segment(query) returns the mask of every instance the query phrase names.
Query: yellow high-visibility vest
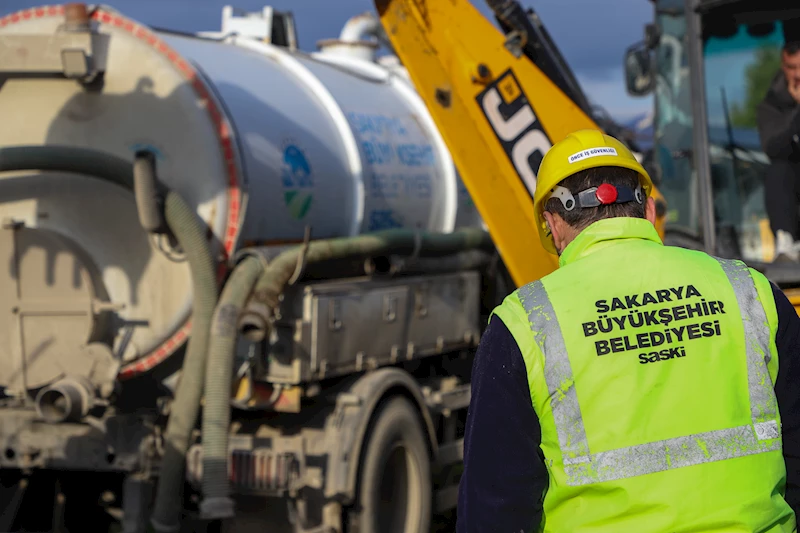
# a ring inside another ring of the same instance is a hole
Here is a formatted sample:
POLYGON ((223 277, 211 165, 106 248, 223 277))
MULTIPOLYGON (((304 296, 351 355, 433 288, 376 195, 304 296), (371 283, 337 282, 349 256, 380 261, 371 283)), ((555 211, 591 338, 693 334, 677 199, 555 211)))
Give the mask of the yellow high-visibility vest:
POLYGON ((593 222, 562 253, 558 270, 513 292, 494 311, 509 328, 522 352, 527 371, 532 402, 541 426, 541 445, 550 482, 544 498, 544 519, 541 531, 578 533, 663 532, 795 532, 797 519, 784 498, 786 476, 777 403, 773 388, 779 366, 775 341, 778 321, 770 284, 765 277, 739 261, 719 259, 700 252, 663 245, 652 225, 644 219, 616 218, 593 222))

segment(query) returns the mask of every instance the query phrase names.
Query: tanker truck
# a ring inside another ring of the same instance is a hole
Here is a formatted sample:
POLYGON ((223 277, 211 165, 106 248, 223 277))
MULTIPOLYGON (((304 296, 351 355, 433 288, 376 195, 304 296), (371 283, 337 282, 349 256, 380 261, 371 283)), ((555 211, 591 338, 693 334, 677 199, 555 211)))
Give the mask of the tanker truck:
POLYGON ((38 6, 0 17, 0 309, 0 471, 5 509, 0 518, 0 531, 205 531, 212 526, 234 531, 353 532, 428 531, 432 514, 455 507, 472 356, 489 313, 513 285, 423 101, 393 56, 377 57, 377 20, 365 15, 352 19, 338 38, 321 43, 317 53, 299 51, 292 15, 267 8, 253 15, 224 8, 222 31, 188 34, 149 27, 107 6, 76 4, 38 6))

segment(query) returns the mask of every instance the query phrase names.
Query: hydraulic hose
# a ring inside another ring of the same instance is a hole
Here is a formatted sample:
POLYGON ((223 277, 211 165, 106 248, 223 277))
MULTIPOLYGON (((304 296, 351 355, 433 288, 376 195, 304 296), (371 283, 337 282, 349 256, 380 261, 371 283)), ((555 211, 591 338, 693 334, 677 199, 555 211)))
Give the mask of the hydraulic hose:
POLYGON ((520 37, 520 50, 525 48, 530 38, 530 22, 521 5, 516 0, 486 0, 487 5, 491 8, 494 13, 497 20, 518 33, 520 37))
MULTIPOLYGON (((172 405, 165 436, 165 455, 161 464, 152 523, 157 531, 178 531, 182 505, 182 491, 185 475, 185 457, 192 430, 196 424, 204 379, 209 332, 218 292, 214 261, 205 236, 205 228, 195 213, 177 192, 167 190, 165 194, 164 215, 167 225, 185 252, 192 276, 194 301, 192 316, 192 332, 186 349, 180 382, 172 405)), ((62 146, 21 146, 0 148, 0 171, 38 170, 71 172, 89 175, 121 186, 132 192, 135 190, 132 164, 124 159, 91 149, 62 146)), ((137 203, 150 200, 137 197, 137 203)), ((144 188, 152 193, 153 188, 144 188)))
POLYGON ((205 401, 202 424, 203 464, 203 500, 200 506, 201 517, 205 519, 220 519, 234 516, 234 504, 229 495, 227 460, 228 450, 228 431, 230 420, 230 399, 235 350, 238 333, 238 320, 257 280, 263 271, 262 261, 250 255, 237 265, 225 284, 213 317, 212 330, 205 382, 205 401))

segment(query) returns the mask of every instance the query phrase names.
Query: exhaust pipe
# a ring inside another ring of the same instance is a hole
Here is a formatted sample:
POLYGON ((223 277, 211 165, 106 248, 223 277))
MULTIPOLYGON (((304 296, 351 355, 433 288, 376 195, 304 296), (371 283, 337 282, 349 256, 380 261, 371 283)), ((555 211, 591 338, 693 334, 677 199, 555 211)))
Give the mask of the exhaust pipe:
POLYGON ((82 379, 74 378, 65 378, 52 385, 41 390, 36 397, 36 410, 40 417, 50 423, 58 423, 67 421, 78 422, 86 416, 94 403, 94 394, 93 387, 82 379))

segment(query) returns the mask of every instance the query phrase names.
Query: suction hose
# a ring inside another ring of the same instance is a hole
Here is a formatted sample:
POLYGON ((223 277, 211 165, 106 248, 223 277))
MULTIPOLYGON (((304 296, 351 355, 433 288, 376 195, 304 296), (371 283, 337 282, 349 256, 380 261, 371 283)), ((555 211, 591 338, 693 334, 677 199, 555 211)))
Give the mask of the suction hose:
POLYGON ((234 504, 229 495, 227 451, 230 416, 230 404, 233 361, 238 333, 238 320, 257 280, 264 270, 262 261, 250 255, 236 266, 224 287, 213 318, 211 340, 205 380, 205 401, 202 424, 203 458, 203 500, 200 506, 201 517, 205 519, 220 519, 234 516, 234 504))
MULTIPOLYGON (((339 259, 376 256, 383 254, 429 257, 441 257, 476 248, 491 249, 492 243, 488 233, 478 228, 464 228, 448 234, 432 233, 403 229, 391 229, 358 236, 314 241, 310 243, 303 259, 306 263, 311 263, 339 259)), ((301 246, 286 251, 278 255, 271 263, 256 285, 255 296, 257 300, 271 307, 278 305, 278 298, 283 289, 294 273, 303 250, 301 246)))
MULTIPOLYGON (((180 380, 171 409, 165 436, 165 455, 161 465, 152 524, 159 532, 178 531, 182 506, 182 489, 185 477, 185 456, 192 430, 196 423, 202 393, 210 325, 218 293, 214 262, 205 235, 205 229, 196 214, 176 192, 167 190, 165 196, 164 214, 167 225, 185 252, 192 276, 194 300, 192 316, 192 333, 188 342, 180 380)), ((20 146, 0 148, 0 171, 37 170, 71 172, 93 176, 134 191, 133 167, 130 162, 109 154, 89 149, 63 146, 20 146)), ((147 212, 147 207, 138 206, 140 213, 147 212)), ((137 197, 137 203, 151 199, 137 197)))
POLYGON ((190 443, 191 433, 196 424, 202 398, 211 321, 217 300, 218 290, 215 268, 215 263, 208 247, 204 229, 200 225, 196 214, 176 193, 170 193, 165 198, 165 216, 168 227, 172 230, 185 252, 193 274, 193 294, 192 329, 181 372, 181 376, 170 411, 165 434, 165 451, 161 464, 156 493, 156 501, 151 523, 158 532, 179 531, 182 502, 182 490, 185 479, 186 454, 190 443))

